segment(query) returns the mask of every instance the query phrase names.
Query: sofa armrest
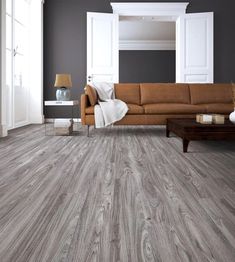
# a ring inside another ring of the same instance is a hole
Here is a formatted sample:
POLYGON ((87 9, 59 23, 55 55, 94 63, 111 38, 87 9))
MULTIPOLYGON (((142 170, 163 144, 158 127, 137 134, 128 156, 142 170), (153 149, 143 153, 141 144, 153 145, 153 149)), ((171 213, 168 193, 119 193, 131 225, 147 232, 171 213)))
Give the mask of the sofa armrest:
POLYGON ((88 95, 84 94, 82 94, 81 97, 81 119, 82 125, 86 125, 85 118, 85 110, 89 105, 88 95))

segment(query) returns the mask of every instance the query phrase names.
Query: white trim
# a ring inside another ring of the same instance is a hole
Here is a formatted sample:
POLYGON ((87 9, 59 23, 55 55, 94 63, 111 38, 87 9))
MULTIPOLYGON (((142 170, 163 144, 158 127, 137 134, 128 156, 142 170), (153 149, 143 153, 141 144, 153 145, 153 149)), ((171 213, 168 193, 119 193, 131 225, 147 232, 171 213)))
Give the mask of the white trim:
MULTIPOLYGON (((37 0, 35 1, 40 1, 43 5, 45 2, 45 0, 37 0)), ((30 4, 34 1, 36 0, 28 0, 29 4, 30 4)))
POLYGON ((37 116, 35 116, 33 120, 32 119, 31 124, 43 124, 45 120, 44 117, 44 115, 40 115, 42 116, 39 115, 37 116))
POLYGON ((20 122, 19 122, 15 124, 14 123, 14 127, 8 127, 8 130, 13 130, 13 129, 21 127, 26 126, 30 124, 32 124, 27 121, 22 121, 20 122))
POLYGON ((120 40, 119 43, 119 50, 175 50, 175 41, 173 40, 120 40))
POLYGON ((44 123, 45 119, 43 111, 44 107, 43 106, 43 95, 44 97, 43 88, 43 81, 44 77, 43 72, 44 65, 43 67, 44 61, 43 57, 44 51, 44 44, 43 46, 44 39, 43 35, 44 36, 43 32, 44 28, 43 29, 44 21, 44 12, 43 14, 45 0, 41 0, 41 70, 40 74, 41 78, 41 85, 40 83, 41 88, 40 93, 41 93, 40 110, 41 113, 32 120, 32 119, 30 120, 34 123, 44 123))
POLYGON ((187 2, 184 2, 180 3, 110 3, 112 7, 113 11, 114 14, 118 14, 120 16, 173 16, 177 18, 179 16, 186 13, 186 9, 189 3, 187 2))
POLYGON ((8 130, 7 125, 0 125, 0 137, 6 137, 8 134, 8 130))
POLYGON ((43 107, 43 1, 32 1, 30 7, 30 13, 33 17, 30 24, 30 64, 35 66, 30 66, 30 102, 29 100, 30 113, 29 115, 30 123, 34 123, 39 124, 44 122, 43 107))
POLYGON ((5 16, 6 18, 5 12, 6 8, 6 4, 5 0, 0 1, 0 19, 1 23, 0 30, 0 80, 0 97, 1 101, 0 106, 0 137, 3 137, 8 135, 7 128, 7 113, 6 94, 6 65, 5 67, 6 61, 6 25, 6 21, 5 16))

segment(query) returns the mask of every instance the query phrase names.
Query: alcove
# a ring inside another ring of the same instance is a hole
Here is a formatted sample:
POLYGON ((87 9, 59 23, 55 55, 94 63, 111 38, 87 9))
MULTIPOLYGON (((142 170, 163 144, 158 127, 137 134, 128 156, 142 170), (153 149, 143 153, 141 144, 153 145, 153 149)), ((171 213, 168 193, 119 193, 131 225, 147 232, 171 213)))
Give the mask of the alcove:
POLYGON ((175 37, 176 26, 175 21, 164 21, 164 18, 160 19, 159 17, 149 16, 121 16, 119 19, 119 82, 175 82, 175 45, 176 35, 175 37))

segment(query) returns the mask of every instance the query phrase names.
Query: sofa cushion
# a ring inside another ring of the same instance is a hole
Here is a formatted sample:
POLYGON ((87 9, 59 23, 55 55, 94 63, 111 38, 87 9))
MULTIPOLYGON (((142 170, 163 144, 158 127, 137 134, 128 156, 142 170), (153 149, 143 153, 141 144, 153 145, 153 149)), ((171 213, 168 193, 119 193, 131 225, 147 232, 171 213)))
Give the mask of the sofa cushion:
POLYGON ((128 110, 127 114, 144 114, 144 108, 141 106, 133 104, 127 104, 129 110, 128 110))
POLYGON ((141 102, 142 105, 146 104, 165 103, 178 103, 189 104, 190 102, 190 96, 189 91, 188 84, 163 83, 147 83, 145 84, 140 84, 141 102))
POLYGON ((87 94, 89 99, 90 104, 93 106, 96 104, 97 104, 98 100, 98 96, 96 90, 92 87, 90 85, 86 85, 85 90, 85 94, 87 94))
POLYGON ((204 104, 201 106, 205 106, 207 111, 207 113, 211 113, 226 114, 230 114, 234 109, 233 110, 233 106, 232 102, 231 104, 218 103, 220 104, 204 104))
POLYGON ((146 114, 189 114, 206 113, 206 107, 202 105, 181 104, 175 103, 160 103, 158 104, 151 104, 143 105, 145 113, 146 114))
POLYGON ((116 98, 121 100, 128 104, 135 104, 139 105, 140 103, 140 88, 139 84, 126 83, 123 83, 119 84, 115 84, 115 94, 116 98))
POLYGON ((191 103, 194 104, 200 104, 219 103, 232 103, 232 88, 231 84, 189 84, 191 99, 191 103))

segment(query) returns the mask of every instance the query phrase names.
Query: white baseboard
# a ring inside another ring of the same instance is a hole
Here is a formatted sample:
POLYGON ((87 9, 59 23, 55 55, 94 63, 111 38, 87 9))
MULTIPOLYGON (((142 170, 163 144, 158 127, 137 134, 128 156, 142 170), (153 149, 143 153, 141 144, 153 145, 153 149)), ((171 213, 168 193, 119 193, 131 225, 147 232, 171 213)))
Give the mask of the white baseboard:
POLYGON ((43 124, 44 122, 44 115, 42 115, 35 117, 31 118, 30 123, 33 124, 43 124))
POLYGON ((0 137, 6 137, 8 134, 8 130, 6 125, 0 125, 0 137))

